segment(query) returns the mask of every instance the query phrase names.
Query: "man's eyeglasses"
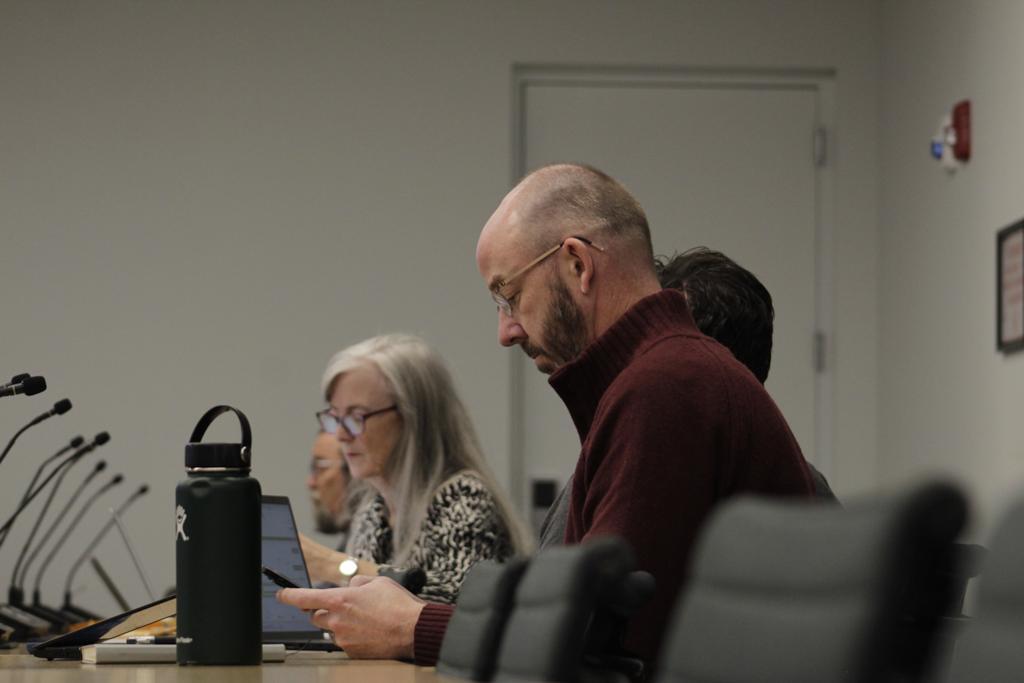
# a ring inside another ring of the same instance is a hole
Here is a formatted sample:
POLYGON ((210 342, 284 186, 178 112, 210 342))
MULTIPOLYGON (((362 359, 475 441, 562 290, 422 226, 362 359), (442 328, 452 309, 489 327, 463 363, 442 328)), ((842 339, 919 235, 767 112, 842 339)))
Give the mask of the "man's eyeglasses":
POLYGON ((334 467, 347 465, 343 459, 336 460, 328 459, 315 459, 310 462, 310 474, 317 478, 322 472, 324 472, 334 467))
MULTIPOLYGON (((548 257, 556 252, 565 244, 565 239, 562 242, 545 252, 512 275, 497 283, 490 291, 492 298, 500 310, 511 316, 512 314, 512 307, 510 301, 502 294, 500 290, 548 257)), ((572 236, 603 253, 604 249, 596 245, 588 239, 580 236, 572 236)))
POLYGON ((347 413, 341 417, 328 411, 321 411, 316 413, 317 419, 324 431, 336 434, 340 424, 350 436, 357 437, 365 431, 365 420, 370 417, 397 409, 397 405, 392 405, 388 407, 366 413, 347 413))

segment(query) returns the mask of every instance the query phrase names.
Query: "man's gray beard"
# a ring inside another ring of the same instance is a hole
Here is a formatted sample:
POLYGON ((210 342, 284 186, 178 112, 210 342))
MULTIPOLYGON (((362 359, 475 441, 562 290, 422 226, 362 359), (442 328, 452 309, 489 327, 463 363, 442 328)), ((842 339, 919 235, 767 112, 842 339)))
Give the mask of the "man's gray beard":
POLYGON ((549 285, 552 296, 551 304, 541 328, 544 348, 527 341, 521 345, 524 351, 532 357, 542 355, 555 364, 553 369, 542 368, 542 372, 548 374, 577 358, 586 346, 586 321, 582 310, 575 301, 566 285, 558 277, 553 277, 549 285))
POLYGON ((314 515, 317 531, 324 534, 333 535, 348 532, 352 519, 351 515, 347 509, 340 514, 336 515, 328 509, 318 500, 314 500, 314 515))

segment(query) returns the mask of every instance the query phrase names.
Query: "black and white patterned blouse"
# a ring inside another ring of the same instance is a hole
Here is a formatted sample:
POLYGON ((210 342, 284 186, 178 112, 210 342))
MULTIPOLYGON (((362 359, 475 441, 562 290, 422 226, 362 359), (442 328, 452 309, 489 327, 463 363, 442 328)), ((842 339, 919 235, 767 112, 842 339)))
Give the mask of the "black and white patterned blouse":
MULTIPOLYGON (((405 566, 419 566, 426 573, 426 583, 419 595, 424 599, 435 603, 454 604, 466 573, 473 564, 483 560, 503 561, 513 554, 511 535, 499 515, 495 500, 481 479, 474 472, 462 471, 444 482, 431 500, 420 535, 405 566)), ((350 529, 349 554, 382 565, 394 564, 393 532, 388 521, 388 512, 383 497, 378 493, 365 503, 355 515, 350 529)))

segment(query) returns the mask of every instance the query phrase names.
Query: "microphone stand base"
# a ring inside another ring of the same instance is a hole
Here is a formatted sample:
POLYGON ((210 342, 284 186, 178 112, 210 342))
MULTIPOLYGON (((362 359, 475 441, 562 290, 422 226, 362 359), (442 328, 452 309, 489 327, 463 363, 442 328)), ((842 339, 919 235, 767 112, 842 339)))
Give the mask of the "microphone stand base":
POLYGON ((71 622, 66 616, 55 610, 45 605, 38 603, 32 604, 24 604, 18 605, 19 608, 51 623, 54 630, 61 630, 71 622))
POLYGON ((44 620, 18 607, 3 603, 0 607, 0 623, 13 629, 12 638, 18 640, 26 638, 42 636, 51 631, 51 623, 44 620))

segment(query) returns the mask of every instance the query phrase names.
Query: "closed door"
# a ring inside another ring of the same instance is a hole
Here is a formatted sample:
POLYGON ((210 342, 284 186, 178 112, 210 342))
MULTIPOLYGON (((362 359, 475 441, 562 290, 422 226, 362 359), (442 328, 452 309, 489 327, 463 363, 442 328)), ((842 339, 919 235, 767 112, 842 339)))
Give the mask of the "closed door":
MULTIPOLYGON (((820 338, 817 262, 819 257, 819 164, 816 155, 816 131, 820 131, 821 90, 814 83, 762 82, 757 79, 578 77, 544 78, 524 78, 520 88, 519 158, 524 172, 559 160, 589 163, 618 179, 639 199, 648 216, 656 254, 668 255, 701 245, 723 252, 756 275, 772 294, 776 313, 772 365, 766 387, 788 421, 808 460, 816 460, 816 340, 820 338)), ((521 503, 527 504, 531 481, 548 479, 563 482, 574 470, 580 444, 566 409, 533 364, 515 360, 513 367, 514 401, 521 406, 513 427, 512 480, 521 503)))

